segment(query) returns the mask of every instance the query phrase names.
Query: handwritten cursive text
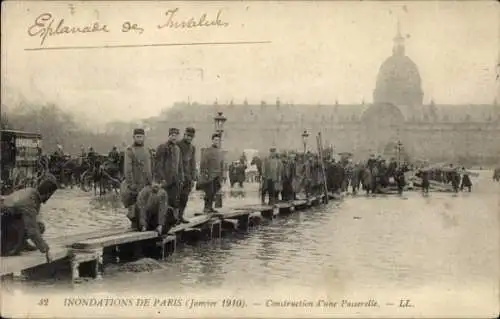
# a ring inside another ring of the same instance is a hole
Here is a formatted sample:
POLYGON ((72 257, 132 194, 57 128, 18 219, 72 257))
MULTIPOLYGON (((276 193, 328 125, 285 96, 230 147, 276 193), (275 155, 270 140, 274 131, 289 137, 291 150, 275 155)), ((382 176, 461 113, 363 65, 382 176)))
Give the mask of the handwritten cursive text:
POLYGON ((36 36, 40 36, 41 40, 40 44, 43 45, 47 37, 60 35, 67 34, 90 33, 105 32, 109 32, 107 25, 96 22, 87 25, 81 26, 69 26, 65 25, 64 19, 60 19, 56 21, 53 17, 51 13, 43 13, 38 16, 35 20, 33 25, 28 28, 28 34, 33 37, 36 36), (55 28, 52 27, 56 24, 55 28))
POLYGON ((188 29, 202 27, 226 27, 230 24, 221 20, 222 10, 218 11, 215 19, 211 20, 207 19, 207 15, 208 14, 204 13, 197 19, 194 17, 184 20, 176 20, 176 15, 179 11, 179 7, 174 9, 170 9, 166 11, 165 15, 167 18, 166 24, 158 25, 158 29, 168 28, 181 29, 188 29))

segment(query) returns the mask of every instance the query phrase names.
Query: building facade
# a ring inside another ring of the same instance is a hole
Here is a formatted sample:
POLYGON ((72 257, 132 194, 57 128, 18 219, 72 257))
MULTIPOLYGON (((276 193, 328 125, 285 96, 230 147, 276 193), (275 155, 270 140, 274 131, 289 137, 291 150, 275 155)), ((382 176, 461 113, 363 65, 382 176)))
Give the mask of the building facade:
POLYGON ((227 119, 223 142, 230 155, 239 154, 246 148, 256 149, 266 152, 271 145, 283 149, 302 149, 302 132, 307 129, 310 134, 308 148, 316 150, 315 134, 321 131, 326 147, 331 145, 338 151, 346 151, 365 157, 372 153, 388 153, 398 142, 402 143, 404 150, 411 158, 434 161, 462 162, 466 164, 497 164, 500 160, 500 106, 495 103, 484 105, 453 105, 423 104, 422 81, 417 66, 405 53, 405 42, 399 31, 395 37, 392 55, 383 62, 379 70, 371 104, 348 105, 336 103, 329 105, 299 105, 283 104, 278 100, 271 104, 249 104, 245 101, 241 104, 215 102, 211 105, 192 103, 177 103, 160 116, 146 120, 151 135, 150 140, 154 143, 165 141, 169 126, 185 127, 192 126, 197 129, 197 144, 209 143, 210 135, 214 129, 214 115, 222 111, 227 119))

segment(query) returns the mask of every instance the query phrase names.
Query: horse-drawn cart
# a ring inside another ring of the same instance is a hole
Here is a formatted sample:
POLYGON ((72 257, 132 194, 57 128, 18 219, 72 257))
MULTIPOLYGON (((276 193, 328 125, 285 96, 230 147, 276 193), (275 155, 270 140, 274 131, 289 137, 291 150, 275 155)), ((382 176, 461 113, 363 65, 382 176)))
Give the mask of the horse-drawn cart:
POLYGON ((9 130, 0 130, 1 140, 0 164, 1 174, 1 194, 7 194, 17 189, 32 185, 36 178, 36 172, 38 159, 41 152, 42 137, 40 134, 21 131, 9 130))

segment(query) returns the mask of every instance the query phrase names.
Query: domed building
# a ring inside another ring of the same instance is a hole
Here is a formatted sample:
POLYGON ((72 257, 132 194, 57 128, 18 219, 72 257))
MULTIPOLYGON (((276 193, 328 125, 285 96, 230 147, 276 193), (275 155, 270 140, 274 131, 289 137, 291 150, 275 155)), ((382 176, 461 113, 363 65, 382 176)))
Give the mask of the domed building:
POLYGON ((214 116, 221 111, 227 119, 222 145, 231 157, 239 156, 243 149, 258 149, 266 154, 270 146, 286 149, 302 150, 302 132, 307 129, 310 133, 308 148, 316 149, 315 134, 321 130, 325 146, 333 146, 337 152, 351 152, 364 159, 372 153, 386 153, 400 142, 410 158, 432 161, 458 162, 465 164, 497 164, 500 160, 500 106, 495 103, 483 105, 440 105, 432 102, 424 106, 421 78, 417 66, 405 53, 405 39, 401 35, 398 24, 392 55, 383 62, 379 70, 373 95, 373 104, 346 105, 336 102, 331 105, 314 104, 298 105, 278 101, 269 104, 262 100, 259 104, 249 103, 246 99, 242 104, 215 102, 211 105, 186 102, 176 103, 159 116, 147 120, 143 123, 149 128, 148 139, 153 145, 165 141, 169 126, 181 128, 192 126, 197 130, 195 142, 199 147, 208 145, 214 126, 214 116))
POLYGON ((394 40, 393 55, 386 59, 380 67, 373 96, 373 100, 375 104, 382 103, 390 103, 396 105, 422 105, 423 99, 423 93, 421 87, 421 80, 417 65, 405 54, 405 40, 401 35, 398 22, 398 31, 394 40))

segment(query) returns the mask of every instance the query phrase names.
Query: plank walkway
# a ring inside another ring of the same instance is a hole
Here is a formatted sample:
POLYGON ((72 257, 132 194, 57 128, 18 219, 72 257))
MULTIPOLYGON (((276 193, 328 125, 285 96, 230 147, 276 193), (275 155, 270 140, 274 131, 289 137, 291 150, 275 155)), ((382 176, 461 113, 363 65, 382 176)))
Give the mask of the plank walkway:
MULTIPOLYGON (((122 250, 132 247, 134 251, 139 250, 143 252, 148 247, 148 257, 163 259, 174 252, 179 241, 184 241, 193 238, 201 238, 212 239, 221 237, 223 230, 232 231, 237 229, 246 230, 263 218, 271 219, 280 214, 292 213, 296 210, 306 209, 324 202, 324 195, 309 198, 277 203, 273 205, 266 205, 258 204, 219 209, 217 213, 200 215, 190 218, 188 223, 178 225, 170 229, 167 234, 159 236, 156 231, 139 232, 131 229, 114 229, 66 237, 54 241, 51 250, 53 261, 69 258, 71 264, 73 280, 79 279, 83 265, 90 277, 100 278, 103 274, 105 255, 111 250, 118 256, 122 250), (153 251, 155 256, 150 256, 153 251)), ((3 257, 1 263, 1 276, 20 272, 46 263, 45 256, 38 251, 24 253, 20 256, 3 257)), ((340 199, 341 195, 329 194, 329 198, 340 199)))

